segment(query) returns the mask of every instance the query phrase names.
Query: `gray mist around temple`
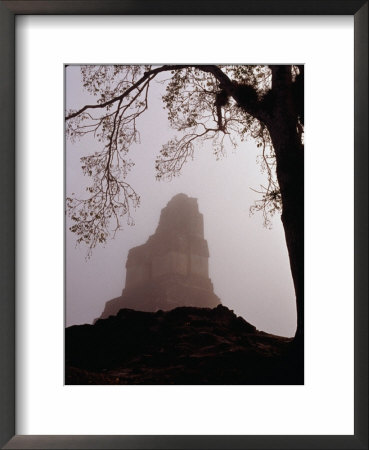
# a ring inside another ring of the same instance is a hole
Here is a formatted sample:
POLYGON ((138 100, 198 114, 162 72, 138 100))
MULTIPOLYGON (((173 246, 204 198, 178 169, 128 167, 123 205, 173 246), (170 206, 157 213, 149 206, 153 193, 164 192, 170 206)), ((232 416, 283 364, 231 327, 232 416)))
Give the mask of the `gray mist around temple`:
POLYGON ((126 284, 121 296, 107 302, 100 318, 106 318, 117 313, 120 309, 127 308, 144 311, 170 310, 179 306, 215 307, 221 303, 219 298, 214 293, 213 286, 209 276, 208 266, 209 254, 208 244, 204 237, 204 226, 203 215, 199 212, 197 200, 184 194, 178 194, 172 198, 161 212, 159 223, 155 232, 143 245, 132 248, 129 252, 126 264, 126 284))

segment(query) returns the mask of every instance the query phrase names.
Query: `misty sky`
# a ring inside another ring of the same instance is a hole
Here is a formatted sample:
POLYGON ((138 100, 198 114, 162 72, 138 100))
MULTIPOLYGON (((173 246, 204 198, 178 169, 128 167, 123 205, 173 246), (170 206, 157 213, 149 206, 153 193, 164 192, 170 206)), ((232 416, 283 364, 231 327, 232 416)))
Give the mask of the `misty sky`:
MULTIPOLYGON (((204 217, 204 231, 209 247, 209 274, 214 286, 214 291, 225 305, 261 330, 287 336, 294 335, 296 324, 295 298, 282 225, 278 214, 273 219, 273 226, 271 230, 264 228, 262 214, 256 213, 250 217, 249 210, 259 195, 250 188, 257 189, 266 183, 266 175, 262 174, 256 159, 260 151, 252 140, 243 143, 235 150, 230 146, 222 160, 216 160, 210 143, 200 146, 195 154, 195 159, 184 166, 181 176, 170 181, 155 181, 154 161, 161 148, 176 132, 170 128, 161 98, 165 86, 154 81, 150 87, 149 108, 137 122, 142 143, 132 146, 129 156, 136 164, 127 179, 141 197, 141 205, 133 214, 135 226, 127 226, 123 220, 124 229, 105 245, 95 248, 90 259, 86 259, 87 247, 75 245, 75 236, 68 229, 70 223, 67 217, 66 246, 66 325, 89 323, 101 314, 106 301, 120 295, 125 283, 125 263, 129 249, 142 244, 154 233, 157 226, 161 210, 174 195, 181 192, 198 199, 199 209, 204 217)), ((75 144, 66 140, 66 195, 70 196, 72 192, 82 195, 89 180, 82 175, 79 158, 100 149, 99 144, 90 137, 85 137, 75 144)), ((67 66, 66 71, 66 109, 77 109, 88 103, 96 103, 96 97, 91 96, 82 89, 79 66, 67 66)))

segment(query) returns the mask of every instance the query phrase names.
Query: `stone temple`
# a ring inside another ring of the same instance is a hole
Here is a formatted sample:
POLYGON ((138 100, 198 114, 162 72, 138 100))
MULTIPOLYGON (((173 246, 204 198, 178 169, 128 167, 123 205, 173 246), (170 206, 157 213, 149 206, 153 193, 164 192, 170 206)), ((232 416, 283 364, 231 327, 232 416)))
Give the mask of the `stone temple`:
POLYGON ((203 215, 199 212, 197 200, 184 194, 178 194, 172 198, 161 212, 159 223, 155 232, 145 244, 132 248, 129 252, 126 264, 126 283, 121 296, 106 302, 101 318, 106 318, 117 313, 120 309, 125 308, 144 311, 170 310, 179 306, 214 307, 220 304, 220 299, 214 294, 212 282, 209 277, 208 268, 209 251, 207 242, 204 238, 204 228, 203 215))

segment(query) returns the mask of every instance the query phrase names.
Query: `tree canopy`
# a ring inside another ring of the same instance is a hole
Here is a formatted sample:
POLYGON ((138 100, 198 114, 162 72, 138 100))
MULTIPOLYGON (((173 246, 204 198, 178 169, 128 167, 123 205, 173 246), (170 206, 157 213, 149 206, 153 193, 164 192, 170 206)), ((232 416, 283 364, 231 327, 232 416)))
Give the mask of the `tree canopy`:
MULTIPOLYGON (((163 103, 167 110, 169 123, 178 133, 174 139, 164 143, 156 161, 156 179, 170 178, 178 175, 186 161, 194 157, 195 148, 204 140, 211 140, 216 158, 223 153, 226 141, 235 147, 248 136, 254 138, 261 149, 261 165, 268 174, 268 185, 261 190, 262 198, 256 201, 251 210, 262 210, 267 225, 268 214, 280 209, 280 195, 275 173, 275 158, 267 128, 262 119, 263 111, 260 105, 267 100, 271 85, 271 69, 267 66, 159 66, 81 66, 83 85, 88 92, 97 97, 95 104, 87 105, 76 111, 66 111, 66 135, 73 141, 91 133, 101 145, 101 150, 81 158, 81 166, 84 174, 90 178, 86 198, 68 197, 67 208, 74 223, 70 228, 77 236, 77 242, 84 242, 91 248, 105 241, 111 233, 121 228, 123 215, 131 221, 131 208, 139 205, 140 198, 134 187, 126 182, 126 176, 135 163, 129 158, 129 147, 140 139, 136 120, 147 110, 150 84, 160 72, 166 72, 169 76, 163 87, 163 103), (248 96, 248 112, 238 106, 238 98, 248 96)), ((299 73, 297 68, 293 68, 295 75, 299 73)))

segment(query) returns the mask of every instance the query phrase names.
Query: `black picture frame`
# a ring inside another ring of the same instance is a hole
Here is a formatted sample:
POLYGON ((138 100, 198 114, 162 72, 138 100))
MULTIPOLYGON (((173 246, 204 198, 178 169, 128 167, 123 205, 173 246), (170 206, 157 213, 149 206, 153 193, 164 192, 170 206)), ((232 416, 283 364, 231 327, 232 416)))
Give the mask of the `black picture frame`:
POLYGON ((188 0, 184 1, 158 0, 60 0, 26 1, 0 1, 0 96, 1 100, 0 117, 0 202, 2 209, 0 224, 0 391, 0 445, 8 449, 49 449, 54 448, 77 449, 250 449, 368 449, 368 1, 362 0, 230 0, 226 1, 214 0, 188 0), (355 152, 354 247, 355 317, 354 382, 354 435, 344 436, 207 436, 51 436, 15 436, 15 248, 15 160, 15 17, 20 14, 85 14, 166 15, 170 14, 241 15, 354 15, 355 67, 354 113, 355 117, 355 152))

